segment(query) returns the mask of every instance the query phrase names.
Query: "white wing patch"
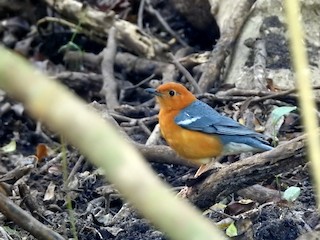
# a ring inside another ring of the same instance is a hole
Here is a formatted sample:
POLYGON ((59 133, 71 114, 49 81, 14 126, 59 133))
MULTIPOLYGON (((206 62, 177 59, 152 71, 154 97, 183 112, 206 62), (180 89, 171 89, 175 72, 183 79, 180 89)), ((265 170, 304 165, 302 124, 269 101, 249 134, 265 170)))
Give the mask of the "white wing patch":
POLYGON ((192 118, 185 119, 176 123, 179 125, 188 125, 192 123, 201 118, 202 117, 194 117, 192 118))

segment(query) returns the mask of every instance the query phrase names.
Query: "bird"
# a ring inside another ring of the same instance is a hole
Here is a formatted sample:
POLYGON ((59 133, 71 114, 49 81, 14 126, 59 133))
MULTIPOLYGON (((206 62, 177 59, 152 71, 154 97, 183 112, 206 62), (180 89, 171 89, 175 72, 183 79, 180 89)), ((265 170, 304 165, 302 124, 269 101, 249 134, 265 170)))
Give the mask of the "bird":
POLYGON ((250 129, 230 118, 219 113, 209 105, 199 100, 185 87, 181 84, 173 82, 169 82, 161 85, 156 88, 147 88, 146 92, 154 95, 160 107, 159 116, 158 114, 161 134, 171 148, 177 152, 181 157, 185 159, 200 165, 200 166, 194 177, 197 177, 207 170, 209 164, 213 158, 220 156, 234 155, 246 152, 255 152, 253 153, 268 151, 274 149, 269 144, 265 135, 256 132, 250 129))

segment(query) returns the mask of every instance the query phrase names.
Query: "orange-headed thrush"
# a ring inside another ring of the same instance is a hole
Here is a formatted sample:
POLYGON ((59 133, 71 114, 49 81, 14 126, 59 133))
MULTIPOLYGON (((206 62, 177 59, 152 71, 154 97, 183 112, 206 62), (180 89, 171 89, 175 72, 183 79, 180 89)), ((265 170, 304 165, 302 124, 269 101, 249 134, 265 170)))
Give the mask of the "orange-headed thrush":
POLYGON ((149 88, 146 91, 155 95, 157 100, 160 105, 159 120, 161 133, 169 145, 182 157, 202 165, 196 174, 197 176, 206 170, 206 164, 210 162, 211 158, 226 155, 232 155, 247 152, 261 152, 273 149, 266 140, 266 136, 249 129, 230 118, 222 115, 205 103, 199 100, 181 84, 170 82, 159 86, 157 89, 149 88))

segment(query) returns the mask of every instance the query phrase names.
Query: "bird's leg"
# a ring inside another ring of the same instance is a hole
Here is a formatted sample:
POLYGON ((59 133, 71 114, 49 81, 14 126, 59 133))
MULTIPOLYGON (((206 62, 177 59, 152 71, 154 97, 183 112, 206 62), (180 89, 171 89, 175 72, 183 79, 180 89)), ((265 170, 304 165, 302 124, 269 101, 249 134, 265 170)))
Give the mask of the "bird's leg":
MULTIPOLYGON (((210 167, 210 162, 208 163, 201 164, 201 165, 198 169, 194 176, 194 179, 196 179, 202 174, 208 170, 210 169, 207 167, 210 167)), ((180 191, 177 195, 177 196, 182 198, 186 198, 191 194, 192 188, 192 187, 185 186, 184 188, 180 190, 180 191)))
MULTIPOLYGON (((222 167, 222 164, 218 162, 220 161, 222 157, 217 157, 219 158, 213 158, 208 161, 208 158, 207 160, 203 159, 201 166, 198 169, 194 176, 194 179, 198 178, 199 176, 209 170, 213 169, 218 168, 218 169, 222 167)), ((187 187, 186 185, 177 195, 177 196, 183 198, 187 198, 190 194, 191 196, 192 188, 193 187, 187 187)))
POLYGON ((194 176, 194 178, 196 178, 200 176, 200 175, 210 169, 208 169, 208 168, 210 164, 208 163, 204 164, 201 164, 201 165, 196 172, 194 176))
MULTIPOLYGON (((208 170, 208 166, 210 162, 208 163, 202 163, 198 169, 194 176, 194 180, 195 179, 200 176, 200 175, 208 170)), ((185 186, 183 189, 181 189, 177 195, 177 196, 183 198, 187 198, 189 194, 190 195, 192 188, 192 187, 185 186)))
POLYGON ((207 171, 211 169, 217 168, 221 168, 222 164, 218 162, 222 159, 222 157, 218 157, 216 158, 212 158, 209 162, 201 164, 201 165, 195 174, 194 177, 195 178, 199 177, 200 175, 207 171))

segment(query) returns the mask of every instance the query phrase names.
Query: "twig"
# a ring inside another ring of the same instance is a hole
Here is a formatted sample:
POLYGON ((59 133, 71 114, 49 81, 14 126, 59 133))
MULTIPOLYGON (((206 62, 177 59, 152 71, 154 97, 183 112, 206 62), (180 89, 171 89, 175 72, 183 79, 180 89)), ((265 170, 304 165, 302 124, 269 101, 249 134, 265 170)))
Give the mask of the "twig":
POLYGON ((13 238, 11 238, 9 234, 5 231, 3 227, 0 227, 0 232, 4 240, 13 240, 13 238))
POLYGON ((117 96, 117 85, 116 81, 114 77, 114 61, 116 53, 116 49, 117 47, 115 38, 116 32, 116 28, 112 27, 109 32, 109 36, 107 44, 107 46, 103 51, 103 59, 101 63, 101 67, 103 78, 103 85, 101 90, 100 93, 104 95, 108 109, 113 109, 119 106, 119 104, 117 96))
POLYGON ((60 162, 63 156, 62 152, 61 154, 60 152, 58 155, 53 158, 49 161, 45 163, 46 164, 42 166, 39 170, 39 174, 46 172, 44 173, 46 173, 50 167, 57 163, 58 162, 60 162))
POLYGON ((9 111, 11 108, 11 104, 7 102, 5 103, 2 105, 1 104, 0 111, 0 117, 5 113, 9 111))
POLYGON ((153 8, 153 7, 150 2, 150 0, 146 0, 146 10, 151 14, 155 16, 159 22, 167 32, 173 36, 183 47, 188 47, 188 44, 177 34, 176 33, 168 24, 157 10, 153 8))
POLYGON ((202 92, 199 86, 195 80, 189 72, 175 57, 172 53, 168 53, 169 56, 172 61, 179 70, 186 78, 192 85, 194 88, 196 94, 198 94, 202 93, 202 92))
POLYGON ((21 167, 19 166, 12 170, 0 176, 0 182, 4 182, 8 184, 13 184, 21 178, 31 172, 32 169, 34 169, 34 165, 32 164, 28 164, 30 165, 23 166, 21 167))
POLYGON ((147 140, 145 144, 146 146, 155 145, 157 144, 159 139, 160 139, 160 126, 158 123, 154 128, 152 132, 147 140))
POLYGON ((263 90, 267 90, 266 83, 266 71, 265 73, 266 67, 266 59, 267 55, 266 51, 265 40, 261 39, 256 39, 254 45, 254 63, 253 67, 254 83, 254 87, 255 85, 257 89, 263 90))
POLYGON ((248 97, 255 96, 264 96, 268 95, 273 94, 272 92, 268 91, 255 90, 247 89, 232 88, 230 89, 215 93, 217 94, 215 95, 224 96, 244 96, 248 97))
POLYGON ((27 208, 28 208, 32 215, 37 212, 41 214, 42 212, 42 211, 39 204, 38 204, 34 198, 30 193, 30 191, 28 187, 25 183, 22 183, 18 185, 19 193, 20 196, 23 201, 23 202, 27 208))
POLYGON ((148 135, 152 134, 151 133, 151 132, 146 126, 143 121, 139 120, 138 119, 138 124, 143 131, 148 135))
POLYGON ((225 37, 221 37, 211 53, 211 57, 209 62, 203 64, 205 69, 201 76, 199 80, 199 87, 201 88, 202 92, 206 92, 211 88, 214 86, 214 82, 217 81, 220 76, 221 71, 222 67, 226 64, 224 62, 229 53, 229 50, 233 47, 234 43, 233 41, 225 37))
POLYGON ((196 95, 199 99, 204 98, 206 98, 213 101, 217 101, 221 102, 228 101, 244 101, 248 98, 244 96, 220 96, 213 94, 207 93, 203 93, 205 94, 196 95))
MULTIPOLYGON (((296 88, 279 92, 272 92, 256 90, 251 90, 232 88, 232 89, 221 92, 219 92, 215 94, 206 93, 197 95, 198 98, 204 97, 210 99, 214 101, 243 101, 247 99, 249 97, 254 97, 251 101, 251 103, 256 103, 270 99, 275 99, 286 100, 284 97, 292 99, 297 97, 289 94, 295 93, 297 90, 296 88)), ((314 85, 313 90, 319 90, 320 86, 315 86, 314 85)))
POLYGON ((67 180, 66 180, 64 185, 67 186, 68 186, 69 183, 73 178, 75 174, 81 166, 84 160, 84 156, 82 154, 78 159, 76 163, 72 169, 69 175, 68 176, 67 180))
POLYGON ((155 76, 155 74, 151 74, 150 76, 142 80, 142 81, 135 85, 129 87, 125 87, 124 90, 128 90, 137 88, 153 79, 155 76))
POLYGON ((140 3, 138 13, 138 18, 137 22, 140 29, 143 29, 143 13, 145 5, 145 1, 147 0, 141 0, 140 3))
POLYGON ((17 224, 22 228, 29 232, 35 237, 38 239, 49 240, 64 240, 64 238, 59 234, 55 232, 37 220, 25 211, 15 204, 8 198, 5 196, 0 192, 0 211, 7 217, 13 221, 17 224))
POLYGON ((133 119, 129 117, 122 115, 119 114, 114 112, 110 112, 109 114, 115 119, 119 121, 126 122, 131 122, 133 119))
POLYGON ((44 222, 46 222, 52 226, 54 225, 53 223, 49 221, 45 216, 44 218, 42 207, 38 204, 36 200, 32 195, 29 188, 25 183, 18 184, 19 194, 22 199, 22 202, 28 209, 34 217, 36 216, 44 222))
POLYGON ((168 64, 170 65, 167 65, 162 74, 162 82, 165 83, 167 82, 176 81, 177 77, 177 75, 178 75, 174 65, 172 64, 168 64))
POLYGON ((117 224, 115 223, 121 222, 128 218, 130 213, 131 213, 131 211, 129 203, 125 203, 121 208, 113 217, 108 224, 109 225, 111 226, 117 224))
POLYGON ((42 124, 39 120, 38 122, 37 120, 35 133, 39 135, 46 141, 49 143, 53 143, 54 142, 42 129, 42 124))

